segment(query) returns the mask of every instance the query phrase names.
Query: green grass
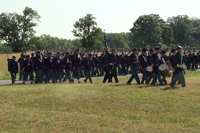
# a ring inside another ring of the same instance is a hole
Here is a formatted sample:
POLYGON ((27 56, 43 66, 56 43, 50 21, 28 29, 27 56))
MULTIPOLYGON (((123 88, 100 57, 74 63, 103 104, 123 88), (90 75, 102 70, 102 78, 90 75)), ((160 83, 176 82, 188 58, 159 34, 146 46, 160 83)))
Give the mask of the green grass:
POLYGON ((79 84, 55 84, 33 85, 25 85, 3 86, 0 87, 0 131, 3 132, 47 132, 45 133, 54 132, 108 132, 145 132, 149 133, 154 132, 170 132, 174 133, 191 132, 200 132, 200 105, 199 101, 200 97, 200 84, 199 79, 200 71, 188 72, 186 76, 186 82, 187 88, 181 88, 179 84, 175 89, 168 86, 158 86, 136 85, 135 81, 130 85, 125 85, 125 84, 129 77, 120 77, 120 84, 101 84, 102 79, 94 79, 94 84, 87 84, 83 83, 79 84))

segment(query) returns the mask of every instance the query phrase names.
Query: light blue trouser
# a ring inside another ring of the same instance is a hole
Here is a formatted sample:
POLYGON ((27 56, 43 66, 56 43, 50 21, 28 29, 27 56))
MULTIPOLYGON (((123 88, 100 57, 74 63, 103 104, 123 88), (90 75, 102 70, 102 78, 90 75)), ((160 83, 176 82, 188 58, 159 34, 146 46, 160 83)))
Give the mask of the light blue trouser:
POLYGON ((66 68, 65 73, 64 81, 69 80, 70 83, 71 75, 71 70, 67 69, 66 68))
POLYGON ((184 75, 182 71, 178 71, 175 76, 171 84, 173 87, 175 85, 178 80, 180 80, 180 81, 182 85, 182 87, 186 87, 184 75))
POLYGON ((81 67, 76 66, 75 71, 76 69, 77 79, 79 80, 80 79, 80 75, 81 67))
POLYGON ((47 81, 51 80, 49 79, 52 78, 52 82, 55 83, 56 79, 55 80, 55 75, 52 69, 48 69, 47 72, 47 81))
POLYGON ((137 68, 136 68, 132 66, 131 65, 131 69, 132 75, 128 81, 127 83, 131 83, 134 78, 136 79, 134 80, 136 80, 138 84, 140 84, 139 75, 138 77, 138 72, 137 68))
POLYGON ((30 76, 30 80, 33 81, 33 71, 29 72, 23 71, 23 81, 27 80, 28 76, 29 74, 30 76))
POLYGON ((43 83, 43 70, 41 69, 36 69, 35 71, 36 75, 36 79, 35 83, 43 83))
POLYGON ((163 86, 163 80, 162 82, 160 71, 157 73, 156 73, 151 84, 154 85, 156 83, 157 79, 158 79, 158 80, 161 86, 162 84, 163 86))
POLYGON ((142 68, 142 70, 143 74, 141 83, 144 83, 145 80, 146 85, 148 83, 147 78, 147 72, 145 68, 142 68))

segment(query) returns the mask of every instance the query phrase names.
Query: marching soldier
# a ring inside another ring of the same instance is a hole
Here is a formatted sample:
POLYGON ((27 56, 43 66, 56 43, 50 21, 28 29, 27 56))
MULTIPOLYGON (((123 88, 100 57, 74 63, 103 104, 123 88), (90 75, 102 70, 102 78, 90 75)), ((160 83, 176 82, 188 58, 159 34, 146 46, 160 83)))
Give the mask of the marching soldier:
POLYGON ((134 48, 133 51, 134 52, 130 55, 130 59, 129 60, 131 64, 131 69, 132 75, 128 81, 127 84, 131 84, 132 81, 135 77, 135 81, 136 80, 138 84, 140 84, 140 80, 139 79, 137 66, 138 64, 137 51, 138 50, 134 48))
POLYGON ((70 57, 69 52, 66 52, 65 58, 63 60, 63 64, 62 62, 63 67, 65 70, 65 76, 63 80, 63 82, 66 82, 66 80, 69 80, 69 83, 71 83, 71 67, 72 63, 70 57))
POLYGON ((23 77, 23 84, 25 84, 25 82, 28 78, 29 75, 30 77, 31 84, 33 84, 33 63, 31 59, 30 60, 30 55, 27 55, 26 58, 26 60, 24 60, 23 65, 24 76, 23 77))
POLYGON ((44 62, 46 70, 47 78, 45 79, 45 83, 49 82, 50 78, 51 78, 53 83, 55 83, 56 79, 55 80, 55 75, 53 70, 54 66, 52 54, 50 51, 48 54, 48 56, 45 60, 44 62))
POLYGON ((116 78, 115 79, 115 83, 118 83, 119 82, 117 76, 117 63, 118 63, 117 59, 116 50, 114 49, 113 48, 111 52, 113 53, 110 55, 110 60, 111 58, 110 63, 111 73, 109 81, 112 82, 112 77, 116 78))
POLYGON ((18 73, 18 62, 16 61, 16 57, 17 56, 13 55, 11 60, 9 60, 8 65, 8 71, 9 71, 11 75, 11 79, 13 85, 14 84, 16 79, 16 73, 18 73))
POLYGON ((144 80, 146 84, 148 84, 147 77, 147 73, 146 68, 148 65, 148 63, 146 54, 146 50, 145 47, 142 51, 142 53, 139 57, 140 65, 142 68, 142 72, 143 74, 141 84, 144 84, 144 80))
POLYGON ((155 75, 151 84, 151 85, 155 85, 155 84, 157 80, 158 78, 158 80, 161 86, 162 84, 163 86, 163 83, 161 79, 161 75, 159 69, 158 68, 161 63, 161 61, 160 57, 161 59, 160 50, 159 46, 156 46, 155 48, 155 52, 152 56, 153 58, 153 62, 154 66, 153 67, 153 71, 155 74, 155 75))
POLYGON ((78 82, 79 84, 80 82, 80 73, 82 65, 81 61, 82 63, 82 61, 81 57, 79 53, 79 49, 77 49, 75 54, 74 54, 72 63, 73 65, 73 70, 76 74, 78 82))
POLYGON ((19 57, 18 61, 20 68, 20 74, 19 72, 20 76, 19 80, 23 80, 23 74, 24 76, 23 71, 23 63, 25 59, 25 55, 21 54, 20 59, 19 57))
POLYGON ((89 54, 88 55, 88 59, 87 57, 84 61, 84 64, 83 64, 86 71, 86 77, 84 81, 86 83, 89 78, 90 83, 92 83, 91 74, 92 67, 94 67, 94 62, 92 58, 90 57, 93 55, 89 54))
POLYGON ((62 65, 61 52, 57 52, 57 57, 54 58, 54 68, 56 81, 56 83, 58 79, 60 84, 61 82, 62 74, 63 68, 62 70, 62 65))
POLYGON ((43 71, 44 65, 43 67, 44 63, 43 65, 43 59, 40 53, 40 51, 37 51, 36 57, 35 57, 34 61, 34 65, 36 76, 35 84, 36 83, 43 83, 43 71))
POLYGON ((103 60, 105 60, 105 65, 104 69, 106 74, 105 75, 103 81, 103 83, 106 83, 107 80, 109 80, 108 82, 113 82, 111 81, 110 81, 111 77, 110 79, 111 75, 111 69, 112 69, 110 65, 111 59, 110 53, 107 51, 106 50, 105 55, 103 60))
POLYGON ((174 71, 175 77, 174 76, 173 80, 170 85, 171 85, 173 88, 175 84, 179 79, 182 85, 182 87, 186 87, 185 80, 183 72, 183 62, 182 47, 180 46, 178 47, 177 48, 177 52, 173 59, 175 68, 175 73, 174 71))

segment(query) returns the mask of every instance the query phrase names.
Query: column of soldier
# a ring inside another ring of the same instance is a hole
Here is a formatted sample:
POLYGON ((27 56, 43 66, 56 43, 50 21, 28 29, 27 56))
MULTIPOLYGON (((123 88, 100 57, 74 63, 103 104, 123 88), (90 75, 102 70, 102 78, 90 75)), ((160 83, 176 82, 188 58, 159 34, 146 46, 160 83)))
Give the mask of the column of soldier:
POLYGON ((196 57, 195 55, 190 53, 183 55, 181 46, 177 47, 177 50, 173 49, 169 55, 169 56, 166 55, 166 51, 160 51, 159 45, 154 48, 156 49, 150 49, 148 53, 146 48, 142 49, 142 53, 138 56, 137 48, 132 50, 132 54, 128 55, 123 53, 120 55, 118 55, 116 50, 112 48, 111 52, 105 51, 100 57, 96 54, 80 54, 79 50, 78 48, 72 56, 69 52, 64 53, 58 52, 54 57, 50 51, 47 55, 42 55, 41 51, 37 51, 35 57, 32 52, 31 56, 22 54, 18 61, 14 55, 8 63, 8 69, 11 74, 12 80, 12 84, 14 84, 16 77, 16 73, 18 73, 18 62, 19 64, 19 70, 20 78, 23 82, 21 83, 25 84, 29 79, 31 83, 47 83, 51 82, 53 83, 60 82, 58 83, 69 81, 69 83, 74 83, 74 78, 78 79, 78 83, 81 83, 80 78, 85 76, 84 82, 86 83, 88 79, 92 84, 92 76, 104 76, 103 83, 109 82, 108 83, 112 82, 113 76, 117 84, 119 82, 117 76, 131 74, 130 78, 127 82, 127 84, 131 84, 131 83, 134 78, 138 84, 145 84, 143 83, 154 85, 158 81, 161 86, 167 84, 166 77, 172 76, 170 85, 174 86, 177 81, 182 84, 182 87, 186 87, 185 82, 184 73, 186 69, 185 64, 186 64, 188 70, 193 69, 197 69, 200 62, 200 57, 199 52, 196 57), (138 75, 139 71, 140 72, 142 73, 142 77, 141 82, 138 75))

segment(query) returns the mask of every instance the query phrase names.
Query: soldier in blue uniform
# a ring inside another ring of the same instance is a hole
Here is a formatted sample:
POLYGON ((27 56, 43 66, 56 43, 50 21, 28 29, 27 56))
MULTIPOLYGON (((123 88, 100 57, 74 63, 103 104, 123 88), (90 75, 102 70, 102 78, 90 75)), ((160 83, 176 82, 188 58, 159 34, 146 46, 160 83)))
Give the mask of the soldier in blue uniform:
POLYGON ((86 77, 84 81, 86 83, 89 78, 90 83, 92 83, 92 81, 91 76, 92 78, 91 73, 92 67, 94 67, 94 62, 91 56, 93 55, 89 54, 88 53, 88 57, 84 59, 84 62, 83 60, 84 63, 83 62, 84 67, 84 68, 86 72, 86 77))
POLYGON ((185 80, 183 72, 183 62, 182 47, 180 46, 178 47, 177 48, 177 52, 173 59, 175 72, 174 71, 175 76, 172 81, 170 85, 171 85, 173 88, 175 84, 179 79, 182 85, 182 87, 186 87, 185 80))
POLYGON ((66 52, 66 54, 62 62, 64 63, 62 63, 63 67, 64 71, 65 69, 65 76, 63 80, 63 82, 66 82, 64 81, 69 80, 69 83, 72 83, 71 74, 71 70, 72 62, 70 58, 69 52, 66 52))
POLYGON ((60 84, 61 82, 63 69, 62 65, 61 52, 57 52, 57 56, 55 57, 53 61, 54 63, 54 68, 56 83, 58 79, 60 84))
POLYGON ((48 56, 45 60, 44 63, 46 70, 47 77, 45 81, 45 83, 49 82, 50 78, 51 78, 53 83, 55 83, 56 79, 55 80, 55 75, 53 70, 54 66, 52 54, 50 51, 48 54, 48 56))
POLYGON ((18 62, 16 61, 16 57, 17 56, 13 55, 11 60, 9 60, 8 65, 8 71, 9 71, 11 75, 11 79, 13 85, 14 84, 16 79, 16 73, 18 73, 18 62))
POLYGON ((81 64, 82 60, 82 59, 79 52, 79 49, 77 49, 73 57, 73 61, 72 62, 73 66, 73 70, 76 74, 76 77, 78 81, 79 84, 80 82, 80 73, 82 66, 82 62, 81 64))
POLYGON ((35 68, 36 78, 35 83, 43 83, 43 71, 44 65, 43 67, 44 63, 43 65, 43 59, 40 53, 40 51, 37 51, 36 58, 35 56, 34 63, 34 70, 35 68))
POLYGON ((133 53, 131 54, 129 58, 129 62, 131 63, 131 71, 132 75, 128 81, 127 84, 131 84, 132 81, 135 77, 136 82, 139 84, 140 84, 140 80, 139 79, 137 66, 139 62, 138 63, 138 58, 136 54, 137 54, 137 49, 134 48, 133 51, 133 53))
POLYGON ((33 66, 34 68, 32 60, 30 59, 30 55, 27 55, 26 58, 23 63, 23 69, 24 73, 23 78, 23 84, 25 84, 25 82, 28 78, 28 74, 30 77, 31 85, 33 82, 33 66))
POLYGON ((142 51, 142 53, 139 57, 140 65, 142 69, 142 73, 143 73, 141 84, 144 84, 144 80, 146 84, 148 84, 147 77, 147 73, 146 68, 148 65, 148 63, 146 54, 146 50, 145 47, 142 51))
POLYGON ((163 86, 163 82, 161 78, 161 74, 158 68, 161 63, 161 59, 160 50, 159 46, 156 46, 155 49, 155 53, 152 55, 154 67, 153 65, 153 71, 155 74, 155 75, 151 84, 151 85, 155 85, 156 81, 158 80, 161 86, 162 84, 163 86))

